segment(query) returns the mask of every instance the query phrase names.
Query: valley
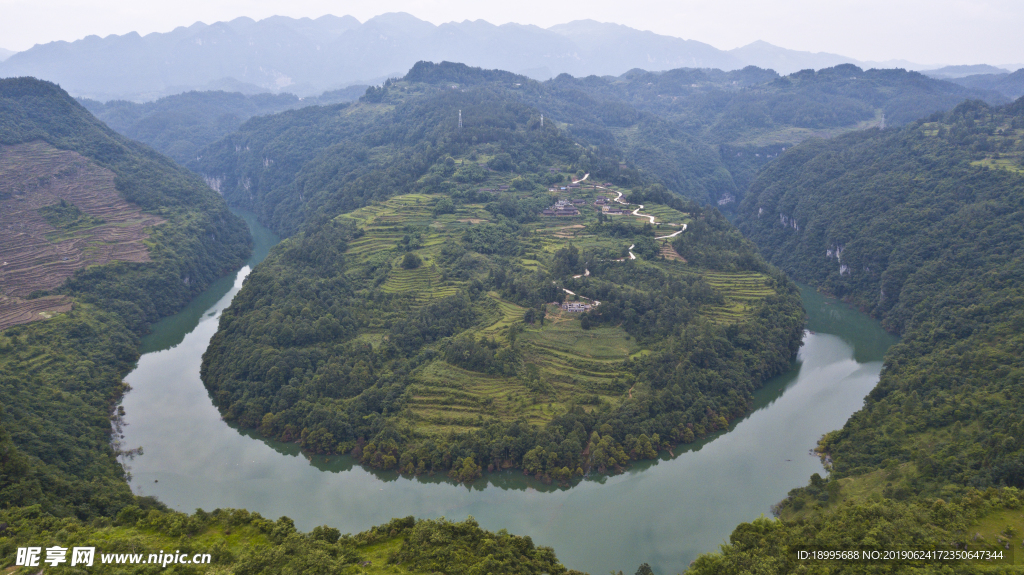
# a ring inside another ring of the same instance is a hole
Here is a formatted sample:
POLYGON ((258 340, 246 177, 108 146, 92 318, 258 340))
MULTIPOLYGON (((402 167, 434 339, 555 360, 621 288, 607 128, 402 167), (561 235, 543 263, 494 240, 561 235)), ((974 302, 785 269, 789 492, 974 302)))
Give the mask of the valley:
MULTIPOLYGON (((211 547, 222 570, 245 572, 460 572, 571 573, 575 569, 705 573, 800 572, 793 551, 803 545, 1018 551, 1021 475, 1020 300, 1023 108, 979 80, 957 85, 902 70, 864 70, 848 64, 780 76, 771 70, 677 70, 537 81, 505 71, 419 61, 408 73, 364 90, 311 97, 194 93, 149 104, 76 102, 55 84, 27 78, 0 79, 0 554, 12 557, 16 545, 101 541, 114 545, 211 547), (155 145, 157 151, 118 135, 87 111, 155 145), (580 536, 579 525, 599 525, 610 516, 618 523, 580 536), (440 540, 461 549, 454 560, 440 540)), ((901 569, 930 574, 935 565, 864 564, 865 573, 901 569)))

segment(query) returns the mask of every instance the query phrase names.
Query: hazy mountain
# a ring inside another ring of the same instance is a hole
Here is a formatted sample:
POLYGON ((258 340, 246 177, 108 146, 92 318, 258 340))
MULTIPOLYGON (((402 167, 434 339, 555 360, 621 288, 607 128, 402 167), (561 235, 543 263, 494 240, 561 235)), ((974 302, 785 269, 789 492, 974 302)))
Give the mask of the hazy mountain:
POLYGON ((848 63, 853 64, 865 69, 876 68, 901 68, 917 70, 923 66, 904 60, 872 61, 863 61, 845 56, 830 53, 801 51, 782 48, 763 41, 756 41, 745 46, 727 52, 746 64, 774 70, 782 74, 788 74, 807 69, 821 69, 848 63))
POLYGON ((580 20, 547 28, 511 23, 497 26, 481 20, 446 23, 438 26, 404 13, 389 13, 361 22, 350 16, 295 19, 277 16, 258 21, 246 18, 211 24, 197 23, 165 33, 90 36, 74 42, 53 42, 36 46, 0 62, 0 76, 33 76, 57 82, 75 96, 100 100, 123 99, 143 101, 192 90, 225 90, 249 93, 285 91, 305 96, 354 84, 379 83, 389 77, 401 77, 417 60, 453 61, 481 67, 508 70, 544 80, 565 72, 577 77, 619 75, 635 68, 657 71, 684 67, 735 70, 752 64, 786 74, 801 70, 851 63, 864 67, 920 67, 908 62, 870 63, 838 55, 787 50, 761 41, 727 52, 706 44, 591 20, 580 20))
POLYGON ((952 79, 975 75, 986 74, 1008 74, 1011 70, 986 64, 980 64, 976 65, 965 65, 947 66, 936 69, 924 71, 923 73, 932 77, 946 79, 952 79))
POLYGON ((117 100, 104 103, 87 99, 79 100, 83 106, 114 130, 134 140, 146 143, 183 165, 196 158, 196 152, 202 147, 237 129, 244 121, 254 116, 270 114, 303 107, 354 101, 365 93, 367 86, 357 85, 321 94, 317 97, 300 98, 292 94, 284 93, 277 94, 217 91, 192 91, 142 103, 117 100))
POLYGON ((951 81, 969 88, 997 91, 1011 99, 1016 99, 1024 95, 1024 67, 1012 73, 988 74, 980 74, 951 79, 951 81))
POLYGON ((15 54, 16 52, 0 48, 0 62, 1 62, 7 59, 11 56, 15 54))

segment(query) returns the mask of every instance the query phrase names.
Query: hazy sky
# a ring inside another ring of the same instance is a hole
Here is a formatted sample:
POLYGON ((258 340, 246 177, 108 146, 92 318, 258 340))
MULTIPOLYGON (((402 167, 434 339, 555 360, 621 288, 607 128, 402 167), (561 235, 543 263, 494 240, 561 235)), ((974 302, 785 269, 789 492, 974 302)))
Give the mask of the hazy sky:
POLYGON ((403 11, 434 23, 480 18, 496 24, 515 22, 543 26, 588 18, 704 42, 726 50, 760 39, 786 48, 837 53, 863 60, 904 59, 923 64, 1024 63, 1024 0, 601 0, 576 1, 520 0, 513 2, 482 2, 478 0, 386 0, 364 1, 340 0, 105 0, 0 0, 0 48, 24 50, 35 44, 56 40, 76 40, 88 35, 163 32, 198 21, 209 23, 244 16, 259 19, 276 14, 295 17, 350 14, 363 21, 381 13, 403 11))

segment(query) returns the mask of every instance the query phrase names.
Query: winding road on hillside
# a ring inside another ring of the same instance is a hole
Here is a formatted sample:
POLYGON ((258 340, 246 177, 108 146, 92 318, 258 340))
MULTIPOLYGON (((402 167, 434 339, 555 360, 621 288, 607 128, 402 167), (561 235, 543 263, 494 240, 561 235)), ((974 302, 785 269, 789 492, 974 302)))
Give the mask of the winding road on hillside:
MULTIPOLYGON (((680 229, 670 234, 662 236, 656 236, 654 240, 660 240, 672 238, 677 236, 684 232, 687 228, 687 223, 666 225, 681 225, 680 229)), ((656 224, 655 216, 638 213, 645 207, 640 203, 638 208, 632 211, 633 216, 649 218, 651 225, 656 224)), ((616 191, 617 196, 613 201, 625 205, 629 205, 621 199, 623 195, 621 191, 616 191)), ((631 244, 628 249, 629 260, 633 260, 637 259, 633 251, 635 244, 631 244)), ((590 276, 590 270, 585 268, 585 273, 581 275, 574 275, 573 279, 590 276)), ((573 183, 578 183, 587 179, 590 174, 585 174, 583 178, 579 180, 574 180, 573 183)), ((562 288, 564 292, 570 295, 577 296, 574 292, 564 288, 562 288)), ((600 301, 590 299, 595 307, 600 305, 600 301)), ((609 261, 621 262, 626 261, 626 258, 623 258, 609 261)), ((600 189, 607 189, 603 186, 594 186, 600 189)), ((590 300, 583 296, 577 297, 590 300)))
MULTIPOLYGON (((663 236, 656 236, 655 239, 658 240, 671 238, 677 236, 687 229, 687 223, 676 224, 666 223, 671 226, 680 225, 682 228, 671 234, 663 236)), ((638 208, 631 212, 633 216, 649 218, 650 222, 652 225, 656 224, 656 218, 652 215, 639 213, 645 206, 640 203, 638 208)), ((623 195, 621 191, 616 191, 617 197, 613 199, 618 203, 625 205, 629 204, 622 199, 623 195)), ((630 253, 631 259, 635 259, 631 251, 630 253)), ((605 189, 603 186, 597 186, 598 188, 605 189)), ((632 249, 633 245, 629 248, 632 249)))

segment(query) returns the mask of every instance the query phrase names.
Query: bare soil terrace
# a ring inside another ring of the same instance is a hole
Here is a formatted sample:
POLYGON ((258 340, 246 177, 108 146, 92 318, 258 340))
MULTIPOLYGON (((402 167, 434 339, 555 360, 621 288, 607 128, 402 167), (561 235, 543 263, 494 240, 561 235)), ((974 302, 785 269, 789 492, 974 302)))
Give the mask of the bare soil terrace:
POLYGON ((115 174, 77 153, 58 149, 44 142, 36 142, 0 147, 0 330, 70 310, 71 298, 51 297, 25 300, 33 292, 57 288, 77 270, 114 261, 149 262, 149 252, 144 240, 148 237, 147 228, 163 223, 164 219, 142 212, 139 207, 124 200, 114 186, 115 174), (72 225, 55 227, 40 210, 59 204, 63 201, 86 217, 72 225))

